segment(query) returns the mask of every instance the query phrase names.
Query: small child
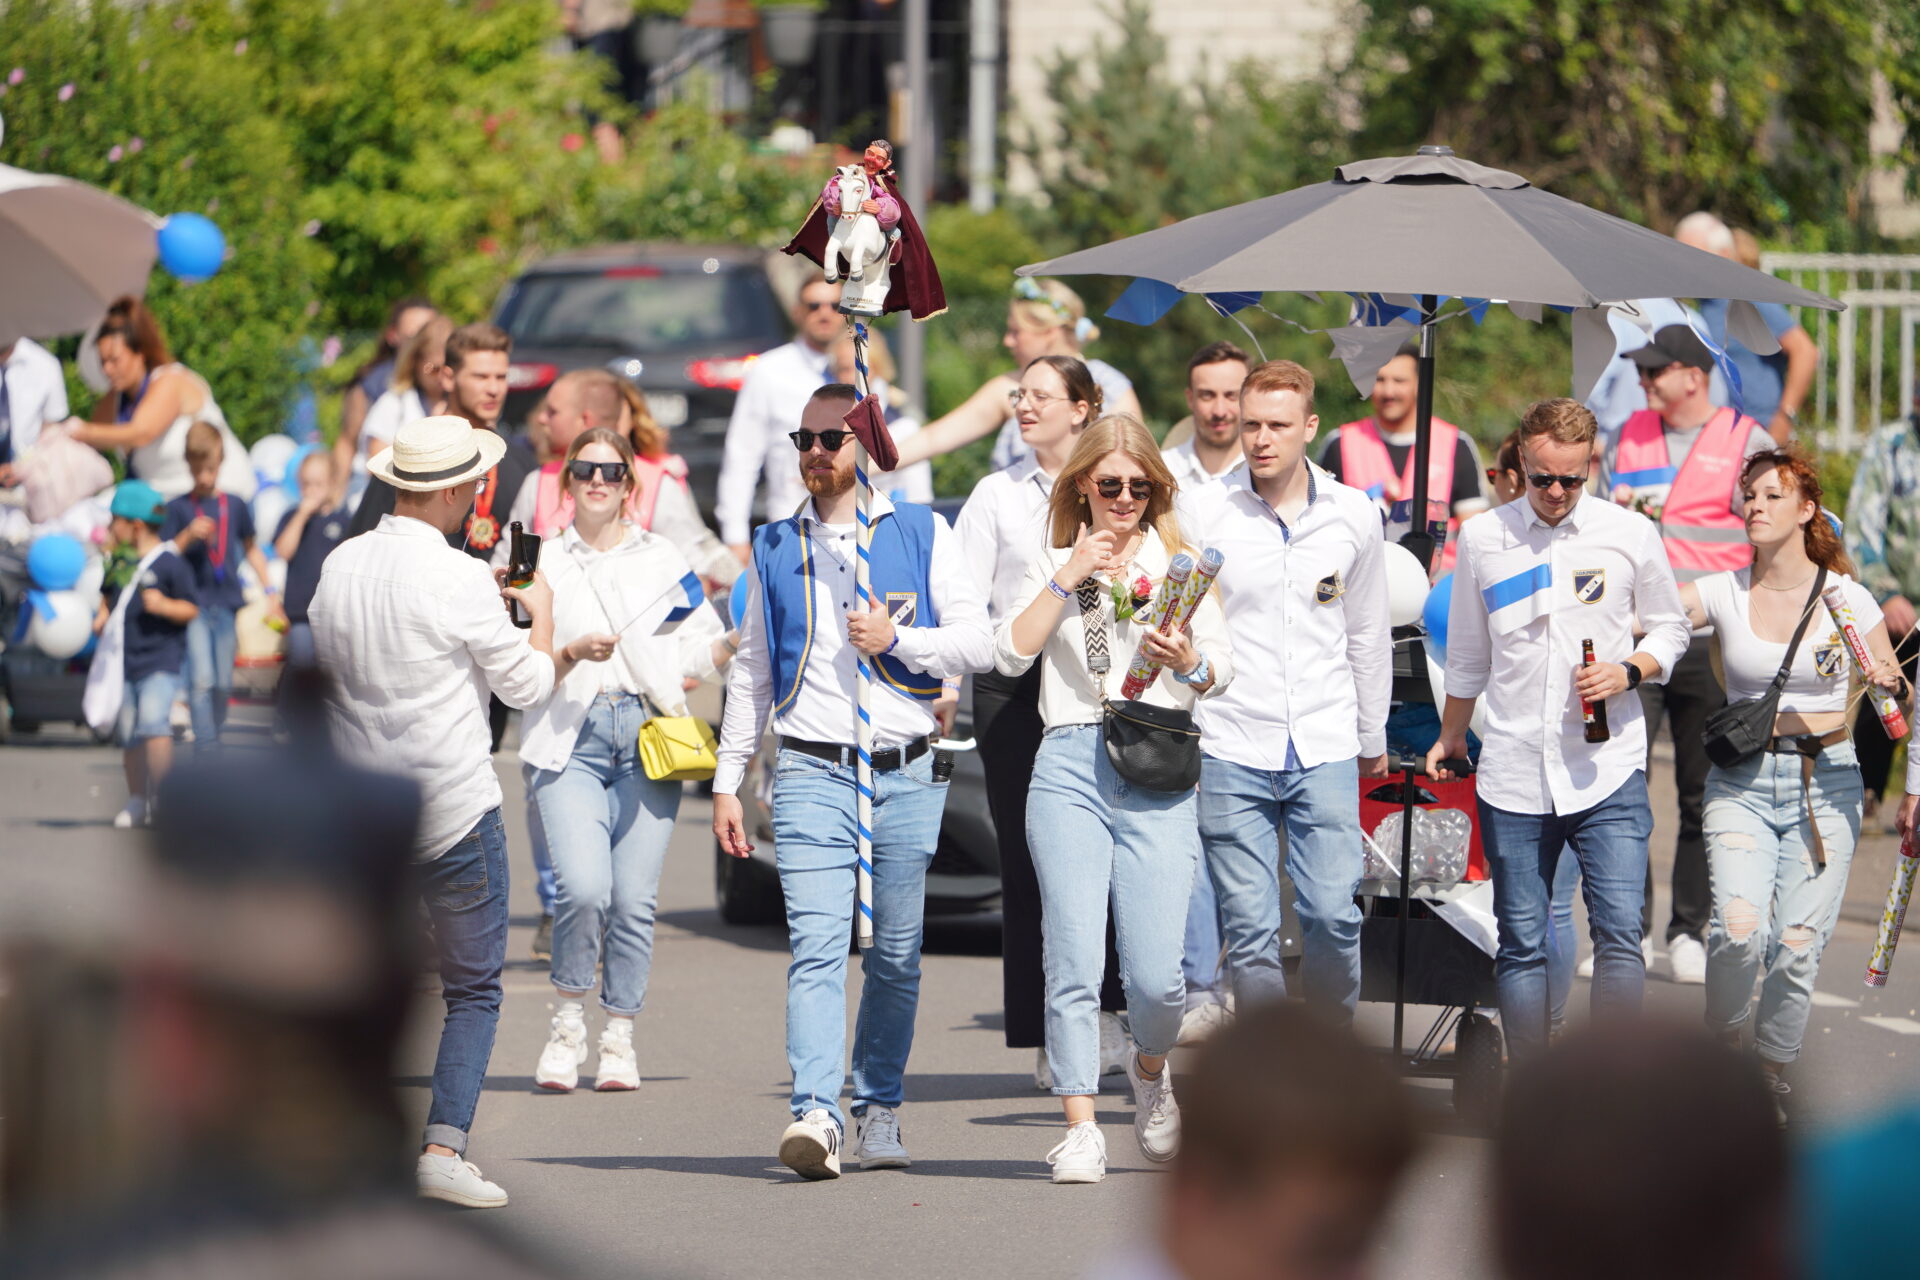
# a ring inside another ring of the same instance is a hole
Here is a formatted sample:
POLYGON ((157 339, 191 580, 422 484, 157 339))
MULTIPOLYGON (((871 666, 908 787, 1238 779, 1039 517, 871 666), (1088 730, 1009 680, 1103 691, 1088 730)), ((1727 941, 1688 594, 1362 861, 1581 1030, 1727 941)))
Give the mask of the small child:
POLYGON ((113 541, 138 558, 134 578, 103 601, 95 630, 104 631, 117 614, 123 637, 124 690, 117 720, 129 796, 127 804, 113 822, 118 829, 144 825, 149 819, 150 799, 172 762, 171 709, 181 690, 189 628, 200 614, 193 575, 182 559, 164 546, 158 531, 165 517, 164 499, 147 483, 131 479, 117 486, 111 503, 109 531, 113 541))
POLYGON ((194 575, 200 609, 187 634, 188 699, 196 748, 209 750, 218 744, 231 696, 236 650, 235 614, 245 604, 238 564, 244 557, 272 598, 265 558, 256 545, 252 517, 247 501, 216 489, 225 450, 218 430, 209 424, 197 422, 188 428, 184 453, 194 481, 193 491, 168 503, 160 537, 171 540, 194 575))
POLYGON ((340 499, 333 455, 325 450, 315 450, 303 460, 298 471, 299 505, 284 516, 275 534, 274 549, 286 564, 285 593, 277 614, 286 624, 288 669, 313 667, 317 660, 307 613, 326 558, 346 535, 349 515, 340 499))

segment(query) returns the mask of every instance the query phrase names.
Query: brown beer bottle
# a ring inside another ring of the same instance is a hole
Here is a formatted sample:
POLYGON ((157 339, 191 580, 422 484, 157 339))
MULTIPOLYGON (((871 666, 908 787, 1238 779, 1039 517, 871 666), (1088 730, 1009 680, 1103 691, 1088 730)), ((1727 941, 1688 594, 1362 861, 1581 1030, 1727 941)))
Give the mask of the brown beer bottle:
MULTIPOLYGON (((509 525, 510 545, 507 572, 509 585, 520 590, 531 585, 536 571, 539 548, 539 537, 524 532, 521 522, 515 521, 509 525)), ((523 629, 531 629, 531 617, 522 604, 515 600, 510 607, 510 618, 514 626, 523 629)))
MULTIPOLYGON (((1610 740, 1605 701, 1590 702, 1583 698, 1581 703, 1585 726, 1585 740, 1590 743, 1602 743, 1610 740)), ((1589 639, 1582 641, 1583 665, 1592 665, 1595 661, 1593 642, 1589 639)))

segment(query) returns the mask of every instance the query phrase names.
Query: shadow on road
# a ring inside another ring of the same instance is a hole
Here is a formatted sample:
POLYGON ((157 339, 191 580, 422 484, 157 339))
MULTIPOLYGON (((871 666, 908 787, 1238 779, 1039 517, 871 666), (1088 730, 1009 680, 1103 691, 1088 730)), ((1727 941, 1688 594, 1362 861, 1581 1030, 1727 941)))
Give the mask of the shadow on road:
MULTIPOLYGON (((545 1089, 538 1086, 531 1075, 508 1076, 504 1075, 490 1075, 484 1080, 483 1091, 494 1093, 528 1093, 540 1096, 562 1097, 567 1095, 559 1091, 545 1089)), ((432 1084, 431 1076, 396 1077, 392 1082, 396 1088, 411 1088, 430 1089, 432 1084)), ((642 1084, 686 1081, 688 1076, 645 1076, 642 1084)), ((595 1093, 589 1084, 574 1091, 580 1093, 595 1093)))
MULTIPOLYGON (((808 1186, 772 1157, 748 1156, 681 1157, 636 1155, 627 1156, 527 1157, 523 1163, 563 1165, 609 1171, 657 1171, 667 1173, 712 1175, 751 1180, 768 1184, 808 1186)), ((1035 1167, 1039 1162, 977 1159, 917 1161, 911 1168, 899 1172, 906 1176, 1038 1180, 1048 1177, 1044 1166, 1035 1167)), ((848 1176, 859 1177, 864 1172, 852 1167, 846 1171, 848 1176)))
POLYGON ((1031 1074, 1005 1073, 909 1073, 905 1081, 905 1096, 915 1102, 941 1102, 1023 1100, 1045 1096, 1034 1088, 1031 1074))

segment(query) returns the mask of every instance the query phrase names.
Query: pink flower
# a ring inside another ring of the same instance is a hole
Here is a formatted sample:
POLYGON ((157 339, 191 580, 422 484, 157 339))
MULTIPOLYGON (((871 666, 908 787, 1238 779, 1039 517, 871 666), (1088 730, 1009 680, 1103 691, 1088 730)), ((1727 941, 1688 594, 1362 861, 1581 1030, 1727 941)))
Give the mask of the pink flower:
POLYGON ((25 77, 25 73, 24 68, 15 66, 10 72, 7 78, 7 83, 13 86, 17 86, 22 83, 25 77))
POLYGON ((576 132, 571 132, 564 135, 560 141, 560 145, 564 151, 571 153, 580 150, 584 143, 584 139, 582 135, 576 132))
POLYGON ((57 92, 57 99, 61 102, 65 102, 71 99, 76 91, 76 87, 71 81, 60 86, 57 92))
POLYGON ((321 307, 320 302, 316 299, 308 301, 304 309, 304 314, 309 318, 315 317, 319 314, 321 307))
POLYGON ((330 367, 337 361, 341 353, 343 345, 341 339, 336 335, 327 338, 324 342, 322 348, 323 367, 330 367))
POLYGON ((1146 599, 1151 597, 1152 591, 1152 583, 1146 575, 1140 574, 1132 585, 1132 595, 1138 599, 1146 599))
POLYGON ((311 219, 302 228, 303 234, 309 237, 317 236, 322 227, 322 223, 317 219, 311 219))
POLYGON ((124 152, 121 145, 117 144, 110 148, 107 157, 110 163, 116 163, 123 158, 124 152))
POLYGON ((244 38, 237 40, 232 50, 236 56, 244 55, 248 51, 249 43, 247 39, 244 38))
POLYGON ((127 148, 130 153, 137 154, 144 150, 144 141, 140 136, 135 136, 128 141, 127 148))

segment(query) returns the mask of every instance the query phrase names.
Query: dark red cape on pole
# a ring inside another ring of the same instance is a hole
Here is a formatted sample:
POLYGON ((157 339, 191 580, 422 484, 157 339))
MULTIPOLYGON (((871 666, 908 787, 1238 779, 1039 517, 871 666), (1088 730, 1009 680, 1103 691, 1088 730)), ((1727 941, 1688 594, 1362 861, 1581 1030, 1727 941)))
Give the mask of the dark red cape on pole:
MULTIPOLYGON (((899 238, 893 242, 890 258, 893 265, 888 294, 882 310, 886 313, 907 310, 915 321, 929 319, 947 309, 943 286, 918 222, 888 171, 874 179, 900 203, 899 238)), ((788 254, 797 254, 822 267, 830 229, 826 212, 817 199, 800 231, 782 250, 788 254)))
POLYGON ((868 395, 859 401, 843 418, 844 424, 853 431, 877 470, 891 472, 898 464, 898 453, 885 421, 884 413, 877 395, 868 395))

